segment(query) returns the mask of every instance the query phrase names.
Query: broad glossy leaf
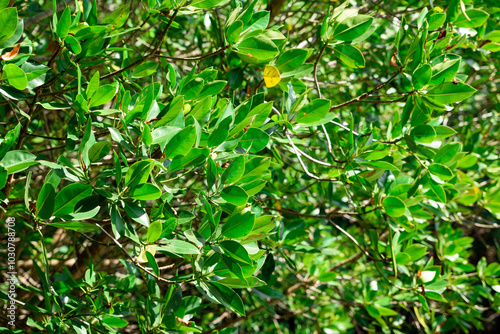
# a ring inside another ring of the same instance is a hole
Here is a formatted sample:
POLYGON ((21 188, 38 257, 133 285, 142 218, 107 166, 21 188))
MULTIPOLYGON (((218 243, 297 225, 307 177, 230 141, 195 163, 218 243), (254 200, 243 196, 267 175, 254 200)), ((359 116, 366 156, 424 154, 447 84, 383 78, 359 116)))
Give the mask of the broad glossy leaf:
POLYGON ((88 152, 88 156, 91 163, 99 161, 103 158, 109 153, 111 145, 112 144, 106 141, 102 141, 96 143, 91 146, 88 152))
POLYGON ((25 73, 21 68, 14 64, 9 63, 3 67, 2 80, 6 80, 11 86, 19 90, 23 90, 27 87, 28 83, 27 77, 25 73))
POLYGON ((151 172, 153 166, 149 160, 139 161, 134 163, 128 170, 125 176, 125 186, 132 187, 139 184, 146 183, 149 177, 149 173, 151 172))
POLYGON ((231 163, 224 171, 221 177, 221 182, 224 184, 231 184, 236 182, 243 176, 245 168, 245 157, 246 156, 242 155, 234 159, 231 163))
POLYGON ((246 204, 248 200, 248 196, 247 194, 241 187, 232 185, 234 186, 228 186, 224 188, 221 192, 221 197, 226 201, 236 206, 241 206, 246 204))
POLYGON ((55 203, 55 190, 52 184, 46 182, 42 187, 38 196, 36 204, 36 215, 41 219, 45 220, 49 219, 52 215, 54 211, 55 203))
POLYGON ((213 294, 219 301, 222 304, 226 307, 235 312, 241 316, 244 316, 245 314, 244 304, 238 294, 231 289, 221 284, 213 282, 209 282, 208 284, 210 290, 213 294))
POLYGON ((95 232, 96 231, 100 228, 93 224, 83 222, 79 222, 67 221, 65 222, 61 222, 51 223, 47 225, 52 226, 63 229, 68 229, 76 231, 83 233, 95 232))
POLYGON ((411 256, 411 261, 416 261, 426 255, 427 251, 427 247, 422 245, 417 244, 413 244, 405 249, 404 252, 411 256))
POLYGON ((254 153, 260 152, 262 150, 266 147, 270 139, 268 134, 262 130, 258 128, 249 128, 240 140, 239 145, 246 150, 250 149, 249 152, 254 153))
POLYGON ((477 90, 466 84, 458 82, 457 84, 449 82, 437 86, 427 91, 426 96, 431 98, 439 103, 445 104, 449 104, 459 102, 464 100, 473 95, 477 90))
POLYGON ((462 13, 457 17, 454 23, 457 27, 466 28, 476 28, 484 24, 488 18, 489 14, 483 10, 477 9, 470 9, 465 12, 468 15, 466 16, 462 13))
POLYGON ((294 121, 300 124, 308 124, 317 122, 323 119, 326 115, 330 109, 331 101, 327 99, 316 99, 301 108, 297 113, 297 115, 294 121))
POLYGON ((156 246, 156 249, 160 251, 165 251, 177 254, 199 254, 199 251, 197 247, 190 243, 185 241, 179 240, 168 240, 164 242, 166 243, 160 246, 156 246))
POLYGON ((423 65, 416 69, 413 74, 412 77, 412 83, 415 89, 417 89, 417 90, 422 88, 429 83, 430 80, 432 75, 432 70, 430 65, 428 64, 423 64, 423 65))
POLYGON ((360 50, 353 46, 348 44, 343 44, 341 45, 337 45, 333 47, 334 53, 343 63, 349 67, 357 69, 358 68, 365 68, 365 60, 363 55, 360 50))
POLYGON ((139 184, 129 189, 126 194, 129 197, 138 200, 155 200, 161 197, 161 190, 156 186, 152 184, 146 183, 142 183, 144 184, 139 184))
POLYGON ((449 143, 440 148, 434 157, 434 162, 442 164, 444 164, 452 160, 457 154, 460 148, 460 143, 449 143))
POLYGON ((172 172, 186 168, 199 165, 204 162, 205 162, 211 150, 204 148, 194 148, 190 151, 184 156, 173 159, 170 164, 168 168, 169 172, 172 172))
POLYGON ((342 21, 335 29, 333 34, 333 38, 343 41, 351 41, 363 35, 370 27, 373 21, 373 17, 366 15, 357 15, 355 16, 349 17, 342 21))
POLYGON ((382 204, 384 208, 388 215, 394 217, 398 217, 403 216, 406 210, 406 206, 404 202, 400 199, 396 197, 392 196, 387 196, 389 197, 384 198, 382 204))
POLYGON ((432 143, 436 138, 436 133, 435 129, 431 126, 426 124, 422 124, 412 129, 411 134, 413 137, 415 141, 423 143, 432 143))
POLYGON ((304 49, 300 49, 296 48, 296 49, 287 50, 280 56, 276 63, 276 66, 280 72, 287 72, 295 70, 302 65, 303 65, 309 55, 308 51, 304 49))
POLYGON ((71 12, 69 7, 66 7, 61 16, 61 17, 58 22, 57 27, 56 33, 59 38, 63 39, 67 36, 70 29, 71 23, 71 12))
POLYGON ((18 16, 16 7, 8 7, 0 11, 0 43, 7 41, 16 31, 18 23, 18 16))
POLYGON ((233 214, 229 218, 224 224, 222 228, 222 235, 228 238, 236 239, 244 237, 248 235, 252 231, 254 224, 255 218, 255 214, 245 209, 243 211, 233 214))
POLYGON ((123 201, 125 211, 130 218, 144 226, 148 227, 150 222, 149 217, 146 211, 141 207, 135 203, 134 203, 127 201, 123 201))
POLYGON ((220 241, 219 245, 225 252, 228 256, 239 262, 245 263, 248 264, 252 264, 253 262, 248 253, 246 249, 239 243, 235 241, 231 240, 226 240, 221 242, 220 241))
POLYGON ((159 221, 155 221, 149 225, 147 233, 147 242, 149 243, 153 243, 157 240, 158 240, 162 233, 163 227, 162 223, 159 221))
POLYGON ((0 162, 1 165, 7 170, 8 174, 11 174, 22 171, 33 165, 39 163, 35 161, 36 156, 28 152, 19 150, 14 150, 6 153, 2 160, 0 162))
POLYGON ((110 85, 104 85, 99 87, 93 95, 90 101, 89 107, 91 108, 93 107, 102 105, 107 103, 111 101, 117 92, 118 90, 118 85, 108 84, 110 85))
POLYGON ((169 159, 172 159, 176 157, 183 156, 189 153, 196 141, 196 129, 194 125, 187 127, 179 132, 168 142, 166 147, 164 151, 165 156, 169 159))
POLYGON ((65 187, 57 193, 55 199, 55 203, 53 215, 59 217, 73 213, 75 209, 76 204, 81 200, 91 195, 92 191, 92 187, 87 184, 78 183, 74 183, 65 187))
POLYGON ((133 72, 132 73, 132 78, 140 78, 152 75, 156 72, 157 69, 159 64, 157 62, 149 61, 147 62, 141 63, 141 64, 134 68, 133 72))
POLYGON ((278 49, 271 39, 263 35, 258 35, 247 38, 242 41, 237 45, 238 53, 247 56, 245 59, 249 59, 251 61, 256 63, 259 62, 273 59, 279 53, 278 49))
POLYGON ((429 170, 432 174, 433 174, 439 177, 441 180, 446 181, 452 178, 453 174, 451 170, 447 167, 441 164, 435 163, 428 166, 429 170))

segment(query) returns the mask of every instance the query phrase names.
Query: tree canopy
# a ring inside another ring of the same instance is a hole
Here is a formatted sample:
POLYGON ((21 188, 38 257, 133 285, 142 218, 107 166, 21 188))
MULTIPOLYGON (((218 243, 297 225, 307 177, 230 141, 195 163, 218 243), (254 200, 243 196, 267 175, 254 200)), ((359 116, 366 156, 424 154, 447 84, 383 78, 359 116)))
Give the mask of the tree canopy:
POLYGON ((295 1, 278 0, 18 1, 0 0, 0 191, 3 278, 17 277, 16 283, 1 284, 0 297, 5 304, 0 333, 474 333, 494 331, 500 310, 500 128, 499 124, 500 8, 496 0, 295 1), (7 306, 15 305, 15 320, 8 317, 7 306))

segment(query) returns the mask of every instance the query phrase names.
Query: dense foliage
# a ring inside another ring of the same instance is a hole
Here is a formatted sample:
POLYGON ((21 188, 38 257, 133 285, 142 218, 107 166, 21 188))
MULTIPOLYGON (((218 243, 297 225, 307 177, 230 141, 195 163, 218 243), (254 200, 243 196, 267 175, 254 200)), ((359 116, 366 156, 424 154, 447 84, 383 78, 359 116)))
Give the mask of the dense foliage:
POLYGON ((3 307, 1 333, 273 333, 470 333, 493 330, 500 311, 500 233, 500 160, 499 93, 500 9, 496 0, 408 0, 380 1, 208 0, 16 1, 0 0, 0 189, 3 274, 7 272, 8 250, 15 246, 16 295, 9 294, 7 282, 0 290, 3 307), (6 306, 16 304, 15 328, 10 325, 6 306), (9 229, 6 218, 16 223, 9 229))

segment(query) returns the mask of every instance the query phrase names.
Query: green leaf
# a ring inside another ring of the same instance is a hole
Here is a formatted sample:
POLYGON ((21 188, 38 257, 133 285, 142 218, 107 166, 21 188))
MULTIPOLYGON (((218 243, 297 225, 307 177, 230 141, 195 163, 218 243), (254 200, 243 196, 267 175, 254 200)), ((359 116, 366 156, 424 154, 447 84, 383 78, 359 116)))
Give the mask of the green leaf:
POLYGON ((333 47, 334 53, 343 63, 349 67, 357 69, 358 68, 365 68, 365 60, 363 55, 360 50, 353 46, 348 44, 343 44, 339 45, 333 47))
POLYGON ((412 83, 415 89, 419 90, 429 83, 430 80, 432 75, 432 70, 430 65, 428 64, 424 64, 415 70, 412 76, 412 83))
POLYGON ((432 143, 436 138, 436 133, 435 129, 431 126, 426 124, 421 124, 412 129, 411 134, 412 135, 414 140, 418 142, 425 143, 432 143))
POLYGON ((59 38, 63 39, 67 36, 70 29, 71 23, 71 12, 69 7, 66 7, 61 16, 60 20, 58 21, 56 33, 59 38))
POLYGON ((429 299, 435 300, 441 302, 448 303, 448 301, 440 294, 436 292, 432 291, 425 291, 425 297, 427 297, 429 299))
POLYGON ((245 183, 262 177, 269 167, 270 163, 270 158, 266 157, 256 157, 247 161, 245 165, 245 171, 243 176, 239 182, 241 183, 245 183))
POLYGON ((150 173, 153 167, 150 160, 143 161, 139 161, 133 164, 128 170, 125 176, 125 186, 132 187, 136 185, 142 184, 147 182, 150 173))
POLYGON ((246 204, 248 200, 248 196, 247 194, 241 187, 237 186, 229 186, 224 188, 221 192, 221 197, 226 201, 236 206, 241 206, 246 204))
POLYGON ((222 144, 226 139, 229 133, 229 127, 232 121, 231 117, 226 117, 225 119, 220 122, 210 135, 208 139, 208 146, 211 147, 216 147, 222 144))
POLYGON ((99 71, 96 71, 89 82, 87 86, 86 93, 88 99, 90 99, 92 97, 99 87, 100 83, 100 75, 99 71))
POLYGON ((206 161, 207 158, 211 150, 204 148, 193 148, 187 155, 173 159, 168 167, 168 172, 172 172, 193 166, 197 166, 206 161))
POLYGON ((122 5, 115 10, 110 14, 106 15, 101 22, 101 24, 111 25, 112 29, 117 29, 124 25, 126 22, 129 16, 130 10, 130 4, 124 4, 126 5, 122 5))
POLYGON ((102 320, 102 322, 109 326, 117 328, 123 328, 127 326, 128 324, 128 322, 124 319, 114 316, 109 315, 105 315, 102 320))
POLYGON ((248 264, 252 264, 253 262, 248 253, 246 249, 239 243, 235 241, 231 240, 226 240, 221 242, 220 242, 219 246, 223 249, 228 256, 239 262, 245 263, 248 264))
POLYGON ((155 275, 159 275, 159 269, 155 258, 153 254, 146 250, 145 251, 144 255, 145 254, 147 261, 149 265, 152 269, 155 274, 155 275))
POLYGON ((90 196, 92 192, 92 188, 90 185, 79 183, 74 183, 65 187, 56 194, 55 199, 55 205, 53 215, 59 217, 74 213, 75 207, 78 202, 83 199, 90 196))
POLYGON ((160 246, 156 246, 155 248, 160 251, 165 251, 177 254, 198 254, 200 253, 197 247, 190 243, 180 240, 168 240, 164 242, 166 243, 160 246))
POLYGON ((36 215, 41 219, 45 220, 49 219, 52 215, 54 210, 55 204, 55 190, 52 184, 46 182, 42 187, 38 196, 36 204, 36 215))
POLYGON ((221 180, 222 184, 231 184, 236 182, 243 176, 245 168, 245 156, 241 155, 234 159, 231 163, 224 171, 221 177, 221 180))
POLYGON ((276 67, 277 67, 280 73, 288 72, 295 70, 299 67, 304 64, 307 59, 309 55, 308 51, 304 49, 300 49, 296 48, 296 49, 287 50, 280 56, 276 63, 276 67))
POLYGON ((10 7, 4 9, 0 11, 0 44, 8 40, 16 31, 18 23, 18 18, 17 9, 14 7, 10 7))
POLYGON ((435 126, 434 128, 436 132, 436 140, 440 140, 445 139, 451 136, 456 134, 457 132, 453 129, 447 126, 439 125, 440 126, 435 126))
POLYGON ((236 20, 229 26, 226 32, 226 38, 229 44, 232 45, 238 42, 240 38, 240 35, 243 29, 244 23, 240 20, 236 20))
POLYGON ((385 161, 361 161, 363 162, 359 162, 359 164, 364 166, 376 169, 385 170, 395 171, 399 171, 399 169, 395 166, 385 161))
POLYGON ((457 27, 464 28, 476 28, 484 24, 488 18, 489 14, 483 10, 477 9, 470 9, 465 12, 459 15, 454 22, 457 27))
POLYGON ((37 164, 36 156, 26 151, 15 150, 7 152, 3 158, 0 162, 1 165, 7 170, 8 174, 11 174, 22 171, 33 165, 37 164))
POLYGON ((106 141, 102 141, 96 143, 91 146, 88 152, 89 161, 93 163, 99 161, 107 155, 108 155, 109 151, 110 151, 111 143, 110 143, 106 141))
POLYGON ((159 64, 156 62, 150 61, 148 62, 144 62, 139 65, 135 67, 132 73, 132 78, 140 78, 144 77, 149 76, 155 73, 157 69, 159 64))
POLYGON ((176 127, 170 126, 165 126, 154 129, 151 133, 152 139, 152 143, 150 144, 159 144, 168 142, 171 138, 181 131, 181 129, 176 127))
POLYGON ((152 184, 144 183, 143 183, 130 188, 127 192, 126 195, 131 198, 138 200, 155 200, 161 197, 161 190, 156 186, 152 184))
POLYGON ((327 99, 316 99, 304 106, 298 111, 296 117, 295 122, 301 124, 308 124, 317 122, 323 119, 326 115, 330 109, 331 101, 327 99))
POLYGON ((439 149, 434 157, 434 162, 438 163, 443 164, 450 162, 457 154, 460 148, 460 143, 448 143, 439 149))
POLYGON ((441 164, 436 163, 429 165, 429 171, 433 174, 437 176, 442 180, 445 181, 450 179, 454 176, 453 175, 452 171, 447 167, 441 164))
POLYGON ((334 31, 333 36, 335 39, 343 41, 351 41, 363 35, 370 27, 373 21, 373 17, 366 15, 356 15, 358 16, 349 17, 344 20, 339 24, 337 26, 334 31))
POLYGON ((191 5, 191 6, 202 9, 207 9, 214 8, 223 2, 227 2, 227 0, 195 0, 189 4, 191 5))
POLYGON ((244 59, 248 62, 256 63, 273 59, 279 53, 278 49, 271 39, 263 35, 258 35, 247 38, 242 41, 237 45, 239 55, 245 55, 244 59))
POLYGON ((396 254, 395 260, 397 264, 401 265, 405 265, 411 262, 411 256, 408 254, 404 252, 399 252, 401 253, 396 254))
POLYGON ((267 284, 263 281, 256 277, 252 276, 248 277, 246 277, 244 281, 238 278, 224 278, 222 279, 217 281, 217 283, 221 284, 230 288, 254 288, 264 286, 267 284))
POLYGON ((141 207, 135 203, 127 201, 121 201, 124 205, 124 209, 127 214, 130 218, 144 226, 148 227, 150 222, 149 217, 146 211, 141 207))
POLYGON ((27 77, 25 73, 21 68, 14 64, 8 64, 3 67, 2 80, 7 80, 10 85, 15 88, 19 90, 23 90, 27 87, 28 83, 27 77))
POLYGON ((162 223, 160 221, 156 221, 156 222, 151 223, 149 227, 148 226, 147 237, 147 242, 149 243, 153 243, 158 240, 162 233, 163 227, 162 223))
POLYGON ((365 305, 365 307, 369 315, 374 318, 379 318, 381 315, 377 308, 371 305, 365 305))
POLYGON ((102 105, 107 103, 111 101, 117 92, 118 90, 118 85, 110 84, 108 85, 100 86, 92 97, 90 101, 89 106, 91 108, 93 107, 102 105))
POLYGON ((182 130, 175 135, 168 143, 165 149, 164 153, 167 159, 172 159, 176 157, 183 156, 189 153, 196 141, 196 130, 195 125, 191 125, 182 130))
POLYGON ((460 59, 451 59, 453 60, 448 60, 436 65, 432 69, 432 77, 430 83, 432 85, 436 85, 440 84, 444 82, 448 82, 452 81, 455 77, 459 68, 460 64, 460 59))
POLYGON ((382 204, 384 208, 388 215, 394 217, 398 217, 403 216, 406 210, 406 206, 404 202, 400 199, 396 197, 392 196, 388 196, 383 200, 382 204))
POLYGON ((262 130, 258 128, 249 128, 240 140, 239 144, 243 149, 247 150, 251 153, 255 153, 259 152, 264 149, 267 145, 270 139, 268 134, 262 130))
POLYGON ((37 104, 42 106, 44 109, 51 110, 57 110, 70 109, 71 107, 71 105, 65 103, 61 103, 50 101, 52 102, 37 102, 37 104))
POLYGON ((81 222, 69 221, 65 221, 67 222, 63 222, 51 223, 47 225, 63 229, 68 229, 83 233, 95 232, 96 231, 100 228, 95 225, 89 223, 81 222))
POLYGON ((446 14, 444 13, 432 13, 427 19, 427 23, 429 24, 428 29, 430 31, 438 29, 443 25, 446 20, 446 14))
POLYGON ((449 104, 459 102, 466 99, 475 93, 476 89, 466 84, 458 82, 457 84, 449 82, 448 83, 444 83, 433 88, 428 91, 425 96, 432 98, 435 101, 442 104, 449 104))
POLYGON ((254 224, 255 218, 255 214, 245 209, 242 211, 234 214, 230 216, 226 223, 225 222, 222 228, 222 235, 228 238, 236 239, 245 237, 252 231, 254 224))
POLYGON ((427 254, 427 247, 422 245, 417 244, 413 244, 405 249, 404 252, 410 256, 412 262, 419 260, 427 254))
POLYGON ((221 284, 213 282, 209 282, 208 285, 210 290, 220 303, 234 312, 235 312, 241 316, 245 316, 245 312, 244 305, 241 299, 238 294, 237 294, 231 289, 221 284))

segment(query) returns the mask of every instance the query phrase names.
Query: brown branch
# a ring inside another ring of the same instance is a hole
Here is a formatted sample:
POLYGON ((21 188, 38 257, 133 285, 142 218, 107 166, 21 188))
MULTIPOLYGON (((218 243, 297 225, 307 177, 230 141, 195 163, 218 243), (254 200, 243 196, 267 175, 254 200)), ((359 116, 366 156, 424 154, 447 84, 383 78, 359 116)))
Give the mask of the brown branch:
POLYGON ((344 107, 354 103, 361 102, 367 102, 365 101, 361 101, 364 99, 374 92, 378 91, 384 87, 397 77, 403 70, 403 68, 400 68, 397 72, 392 75, 392 77, 383 83, 381 83, 371 90, 362 94, 357 97, 345 102, 331 107, 330 111, 344 107))

